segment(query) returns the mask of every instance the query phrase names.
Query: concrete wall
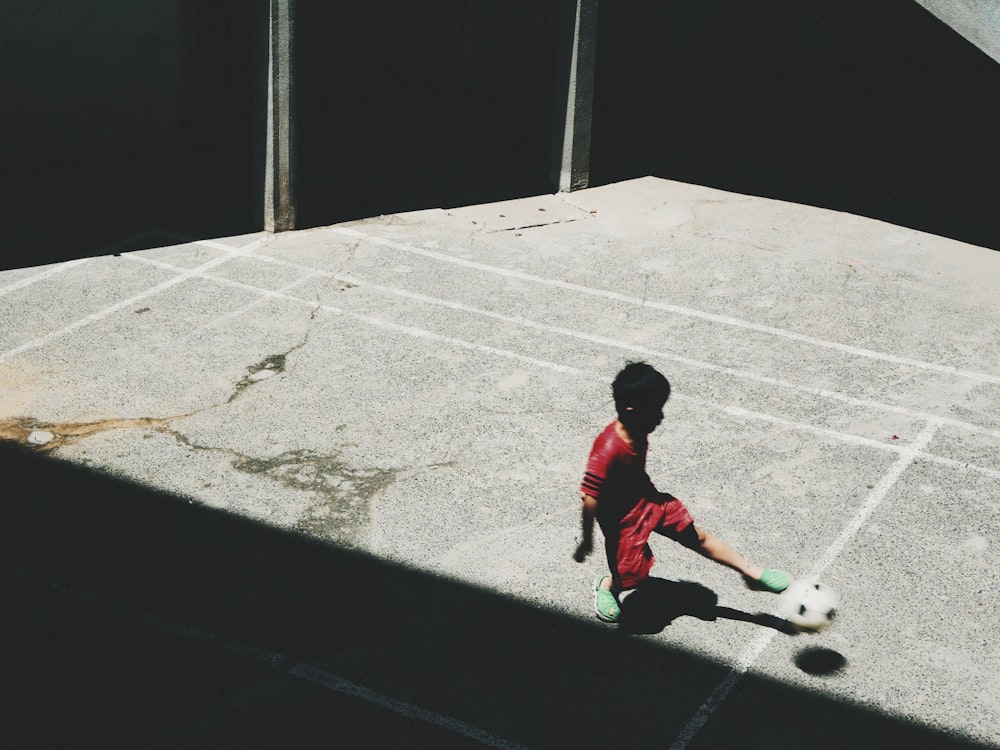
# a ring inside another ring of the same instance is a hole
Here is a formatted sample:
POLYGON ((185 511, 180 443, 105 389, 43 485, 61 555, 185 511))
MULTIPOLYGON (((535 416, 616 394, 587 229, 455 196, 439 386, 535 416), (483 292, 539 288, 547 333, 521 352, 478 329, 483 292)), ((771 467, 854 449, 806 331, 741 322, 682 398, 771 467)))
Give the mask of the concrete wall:
MULTIPOLYGON (((649 174, 839 209, 1000 248, 1000 216, 994 177, 1000 172, 1000 65, 984 51, 997 42, 993 2, 924 0, 785 0, 761 5, 735 0, 612 0, 599 4, 590 185, 649 174), (976 41, 966 40, 921 4, 976 41)), ((263 226, 268 0, 52 0, 6 4, 0 35, 2 214, 8 267, 170 242, 171 237, 217 236, 258 230, 263 226)), ((309 226, 421 207, 460 205, 554 191, 552 167, 565 110, 573 0, 372 0, 351 4, 296 0, 295 121, 298 226, 309 226)))
POLYGON ((1000 249, 1000 194, 995 186, 1000 164, 1000 65, 911 0, 799 0, 761 4, 730 0, 625 0, 601 4, 591 178, 600 183, 648 174, 848 211, 1000 249))
POLYGON ((173 236, 214 236, 259 228, 262 132, 266 4, 265 0, 109 0, 95 4, 72 0, 6 3, 0 28, 0 63, 4 109, 0 124, 0 155, 4 164, 0 186, 6 265, 35 265, 57 259, 152 244, 167 244, 173 236))
POLYGON ((6 2, 0 32, 0 44, 4 57, 5 135, 43 162, 54 155, 53 141, 79 147, 99 140, 136 139, 147 133, 168 131, 180 119, 182 110, 181 42, 176 0, 110 0, 100 3, 62 2, 6 2))
POLYGON ((553 120, 561 116, 565 101, 557 101, 558 24, 576 4, 558 0, 438 0, 410 3, 376 0, 347 4, 316 0, 297 0, 298 203, 300 224, 306 226, 415 208, 458 205, 554 191, 550 174, 553 120))
MULTIPOLYGON (((172 236, 214 236, 259 230, 263 225, 268 0, 119 0, 99 3, 53 0, 45 3, 11 3, 0 31, 5 102, 14 103, 0 127, 5 162, 3 220, 18 257, 7 264, 36 264, 61 258, 170 242, 172 236)), ((570 0, 433 0, 422 3, 376 0, 351 4, 296 0, 296 175, 298 226, 310 226, 409 208, 455 205, 550 191, 554 124, 562 115, 558 94, 563 56, 558 30, 576 4, 570 0)))

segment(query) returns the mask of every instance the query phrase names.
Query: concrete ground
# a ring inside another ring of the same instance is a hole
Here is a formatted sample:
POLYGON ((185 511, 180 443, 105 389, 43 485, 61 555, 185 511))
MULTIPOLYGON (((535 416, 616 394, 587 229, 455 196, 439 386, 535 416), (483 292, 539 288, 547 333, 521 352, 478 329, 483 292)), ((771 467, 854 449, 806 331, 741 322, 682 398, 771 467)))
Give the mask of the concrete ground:
POLYGON ((7 661, 4 696, 38 746, 312 746, 351 737, 366 746, 661 747, 883 746, 904 740, 922 747, 1000 747, 1000 652, 995 642, 1000 573, 1000 253, 855 216, 650 178, 570 194, 388 216, 312 230, 222 238, 0 273, 0 429, 6 485, 1 550, 5 640, 20 647, 7 661), (581 565, 570 559, 580 533, 577 491, 590 442, 613 415, 609 381, 628 360, 648 360, 669 376, 675 392, 651 444, 649 470, 658 486, 684 499, 700 523, 761 564, 825 581, 843 596, 834 626, 816 635, 791 635, 773 615, 775 597, 746 589, 736 575, 663 540, 654 540, 656 585, 632 601, 630 622, 615 628, 593 618, 591 582, 603 569, 600 552, 581 565), (52 716, 39 726, 26 717, 39 704, 52 716))

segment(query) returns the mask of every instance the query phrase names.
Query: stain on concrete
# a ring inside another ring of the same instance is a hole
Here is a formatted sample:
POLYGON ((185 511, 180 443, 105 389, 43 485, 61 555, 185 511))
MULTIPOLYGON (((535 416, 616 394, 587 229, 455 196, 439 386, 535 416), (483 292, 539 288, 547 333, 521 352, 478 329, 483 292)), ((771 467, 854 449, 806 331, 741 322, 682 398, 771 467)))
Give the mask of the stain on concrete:
POLYGON ((396 471, 378 468, 351 466, 336 453, 326 454, 308 450, 292 450, 271 458, 254 458, 241 456, 234 459, 232 465, 238 471, 267 477, 291 489, 313 493, 316 500, 297 525, 299 530, 309 535, 355 546, 359 544, 368 527, 371 506, 378 497, 395 479, 396 471))
POLYGON ((29 418, 11 418, 0 420, 0 440, 10 441, 29 445, 40 452, 48 452, 62 445, 99 433, 117 429, 168 429, 169 422, 179 417, 161 418, 107 419, 88 422, 48 423, 29 418))
MULTIPOLYGON (((265 477, 289 489, 311 493, 316 498, 296 525, 301 533, 351 546, 362 546, 370 522, 372 505, 386 488, 396 480, 397 470, 352 466, 336 452, 322 453, 310 450, 291 450, 270 458, 250 457, 231 449, 198 444, 172 428, 170 422, 180 417, 163 418, 107 419, 90 422, 55 423, 43 422, 30 418, 0 419, 0 441, 12 441, 46 453, 80 439, 115 429, 141 429, 154 430, 171 436, 180 444, 192 451, 214 451, 230 455, 233 469, 245 473, 265 477)), ((279 367, 281 363, 273 360, 271 366, 279 367)))
POLYGON ((247 368, 247 374, 236 385, 234 391, 226 401, 230 403, 240 396, 244 391, 255 383, 284 372, 288 353, 271 355, 254 364, 247 368))

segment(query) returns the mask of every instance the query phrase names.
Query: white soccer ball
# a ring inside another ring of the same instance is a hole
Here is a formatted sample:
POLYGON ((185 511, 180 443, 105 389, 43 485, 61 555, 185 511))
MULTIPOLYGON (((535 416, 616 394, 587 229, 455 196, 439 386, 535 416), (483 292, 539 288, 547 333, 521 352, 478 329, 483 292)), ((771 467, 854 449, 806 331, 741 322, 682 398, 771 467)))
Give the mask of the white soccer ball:
POLYGON ((779 612, 789 622, 800 630, 817 631, 829 626, 835 616, 839 601, 839 595, 831 587, 814 580, 794 580, 781 595, 779 602, 779 612))

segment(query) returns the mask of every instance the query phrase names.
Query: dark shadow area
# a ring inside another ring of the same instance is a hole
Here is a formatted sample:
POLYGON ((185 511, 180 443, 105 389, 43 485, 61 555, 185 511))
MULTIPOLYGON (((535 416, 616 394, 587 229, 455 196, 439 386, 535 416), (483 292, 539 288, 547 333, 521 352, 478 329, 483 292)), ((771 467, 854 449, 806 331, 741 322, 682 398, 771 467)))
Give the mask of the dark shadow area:
MULTIPOLYGON (((856 213, 1000 249, 1000 217, 995 180, 1000 161, 1000 66, 911 0, 807 0, 755 6, 730 0, 624 0, 600 5, 591 179, 594 186, 648 174, 856 213)), ((11 268, 171 243, 177 237, 215 237, 257 231, 262 225, 268 5, 264 0, 138 0, 88 4, 60 1, 10 4, 0 31, 1 96, 8 105, 0 125, 4 242, 0 267, 11 268)), ((552 192, 555 133, 564 113, 572 3, 567 0, 433 0, 420 4, 381 0, 351 4, 298 0, 296 27, 296 130, 298 223, 307 227, 419 208, 458 206, 552 192)))
POLYGON ((267 4, 264 0, 135 0, 94 4, 60 0, 49 3, 7 3, 0 38, 4 116, 0 120, 3 166, 0 218, 4 231, 0 268, 31 266, 103 253, 172 244, 171 237, 216 237, 256 231, 262 227, 262 176, 254 172, 262 163, 267 4))
POLYGON ((416 4, 385 0, 348 4, 311 0, 297 0, 298 221, 302 228, 414 209, 466 205, 551 192, 550 171, 554 115, 560 104, 559 21, 569 4, 562 0, 511 0, 502 3, 479 0, 433 0, 416 4))
MULTIPOLYGON (((0 446, 0 586, 2 590, 0 697, 5 712, 4 737, 11 747, 273 748, 278 747, 475 747, 473 740, 293 676, 294 664, 307 664, 390 697, 460 720, 497 736, 530 747, 658 747, 668 744, 729 671, 729 666, 588 620, 588 583, 581 577, 581 618, 573 618, 256 523, 3 442, 0 446)), ((810 736, 809 747, 974 748, 974 744, 750 675, 696 747, 776 747, 777 737, 810 736), (761 721, 760 706, 771 712, 780 707, 781 721, 761 721)))
POLYGON ((619 627, 627 633, 638 634, 651 634, 661 632, 679 617, 688 616, 711 622, 720 618, 749 622, 764 627, 772 628, 788 635, 798 635, 796 628, 782 618, 766 613, 750 613, 718 605, 718 596, 710 589, 698 583, 689 581, 673 581, 652 577, 622 599, 622 611, 619 627))
MULTIPOLYGON (((3 97, 10 106, 0 126, 4 171, 0 221, 6 232, 0 268, 31 266, 96 254, 172 244, 179 238, 207 238, 257 231, 262 229, 268 34, 267 0, 136 0, 91 6, 59 0, 10 8, 0 33, 3 97)), ((563 115, 572 16, 569 0, 433 0, 421 3, 386 0, 349 4, 301 0, 296 3, 295 134, 297 219, 301 228, 413 209, 456 206, 550 192, 554 126, 563 115)))
POLYGON ((1000 210, 996 180, 1000 162, 1000 65, 911 0, 808 0, 761 5, 735 1, 625 0, 600 6, 591 185, 649 175, 850 212, 1000 250, 1000 210))

